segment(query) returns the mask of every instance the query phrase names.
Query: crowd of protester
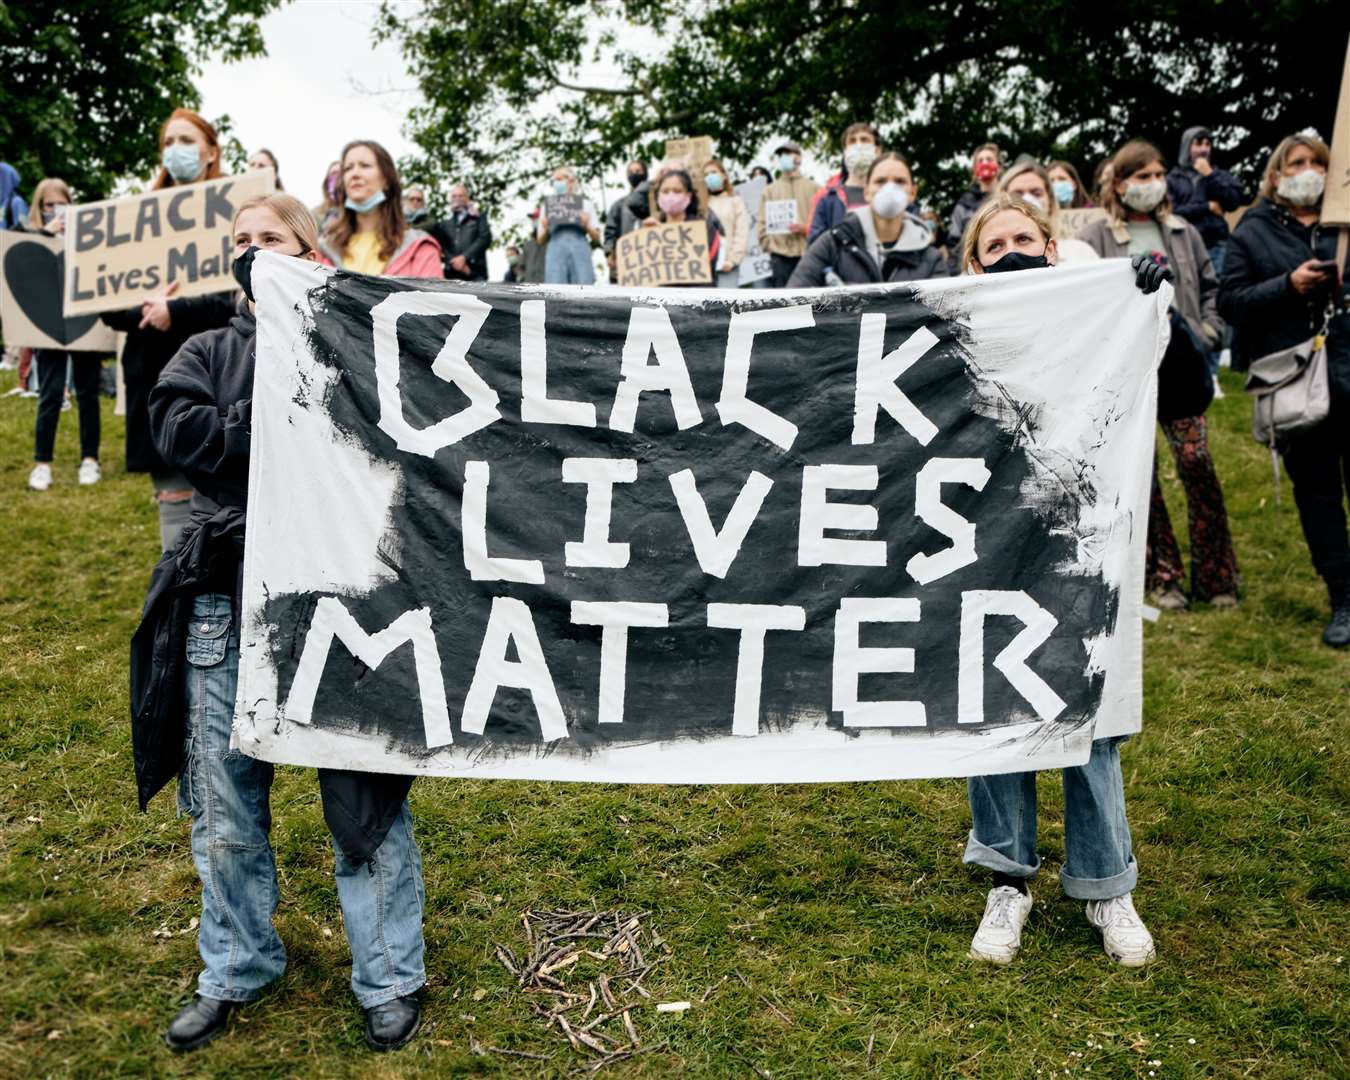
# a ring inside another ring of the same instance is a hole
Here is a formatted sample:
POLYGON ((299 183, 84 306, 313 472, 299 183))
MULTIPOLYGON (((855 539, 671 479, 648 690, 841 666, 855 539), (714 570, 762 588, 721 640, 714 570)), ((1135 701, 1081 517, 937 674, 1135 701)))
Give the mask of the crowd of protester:
MULTIPOLYGON (((628 162, 626 191, 601 214, 570 167, 554 168, 519 240, 505 248, 508 284, 593 284, 600 254, 614 279, 619 241, 634 230, 695 221, 705 232, 715 288, 826 288, 1041 269, 1097 259, 1127 259, 1144 292, 1172 283, 1171 341, 1159 375, 1158 418, 1186 495, 1191 553, 1190 586, 1155 468, 1147 529, 1146 596, 1161 610, 1240 605, 1243 585, 1205 419, 1224 351, 1238 367, 1313 339, 1326 344, 1332 390, 1331 413, 1321 425, 1275 446, 1288 471, 1313 566, 1328 586, 1331 615, 1322 636, 1327 646, 1350 646, 1350 542, 1344 505, 1350 474, 1350 322, 1335 233, 1316 224, 1330 155, 1318 137, 1292 134, 1274 150, 1253 194, 1215 162, 1213 135, 1201 126, 1183 132, 1174 162, 1148 141, 1130 140, 1096 167, 1091 190, 1070 161, 1014 157, 988 141, 971 153, 969 186, 943 216, 924 204, 915 166, 868 122, 842 131, 837 171, 821 185, 803 173, 803 149, 790 139, 773 146, 773 167, 752 166, 739 184, 724 160, 628 162), (1099 211, 1070 230, 1069 211, 1099 211), (741 272, 755 258, 764 272, 741 272)), ((141 793, 176 776, 181 808, 192 817, 192 855, 203 885, 198 996, 174 1018, 165 1038, 174 1050, 194 1049, 223 1032, 233 1009, 254 1000, 285 968, 285 950, 272 924, 279 888, 268 836, 271 767, 229 748, 238 659, 238 565, 245 529, 255 325, 249 274, 253 249, 271 250, 364 274, 486 282, 493 237, 488 215, 461 182, 449 188, 447 216, 433 221, 425 186, 404 185, 390 153, 373 140, 350 141, 326 172, 320 203, 310 209, 282 190, 243 204, 233 224, 236 274, 244 293, 177 299, 172 289, 102 320, 125 335, 120 359, 126 390, 126 469, 152 477, 164 550, 133 650, 133 700, 140 738, 152 744, 141 793)), ((320 785, 335 852, 337 888, 352 953, 352 990, 366 1013, 366 1039, 375 1050, 404 1045, 417 1031, 423 982, 422 879, 407 800, 410 778, 321 770, 320 785)), ((1066 859, 1061 887, 1080 901, 1115 962, 1138 967, 1154 958, 1154 942, 1131 900, 1137 877, 1126 814, 1117 739, 1103 739, 1084 766, 1064 770, 1066 859)), ((1035 773, 970 779, 972 826, 964 858, 994 875, 970 955, 1003 964, 1016 957, 1037 871, 1035 773)), ((80 484, 99 482, 98 357, 41 348, 34 353, 38 404, 31 488, 50 489, 56 428, 69 387, 79 404, 80 484)), ((160 128, 156 190, 221 176, 221 145, 212 125, 180 108, 160 128)), ((26 204, 14 169, 0 164, 0 209, 5 227, 61 235, 73 194, 58 177, 40 180, 26 204)), ((247 165, 279 172, 277 156, 260 148, 247 165)))

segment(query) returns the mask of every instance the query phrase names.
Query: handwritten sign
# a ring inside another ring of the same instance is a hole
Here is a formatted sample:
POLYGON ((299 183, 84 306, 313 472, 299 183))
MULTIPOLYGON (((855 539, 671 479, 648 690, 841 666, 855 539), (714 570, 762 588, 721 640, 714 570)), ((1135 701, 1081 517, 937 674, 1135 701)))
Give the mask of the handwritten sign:
POLYGON ((768 254, 762 251, 757 234, 757 219, 761 199, 768 182, 764 177, 757 177, 736 186, 735 190, 748 209, 750 218, 749 233, 749 243, 746 256, 739 265, 738 287, 744 287, 758 281, 772 277, 772 261, 768 254))
POLYGON ((1058 235, 1062 238, 1070 238, 1074 237, 1091 222, 1105 218, 1106 214, 1105 210, 1099 207, 1081 208, 1060 209, 1057 216, 1058 228, 1058 235))
POLYGON ((62 312, 62 294, 65 258, 61 239, 44 233, 5 231, 0 234, 0 314, 5 345, 111 353, 115 347, 115 333, 91 314, 67 319, 62 312))
MULTIPOLYGON (((1350 43, 1348 43, 1345 65, 1342 76, 1330 150, 1330 158, 1320 218, 1322 225, 1350 226, 1350 43)), ((1344 258, 1344 240, 1338 249, 1339 257, 1344 258)))
POLYGON ((246 174, 167 188, 138 195, 75 206, 69 213, 65 237, 64 314, 68 317, 134 307, 171 283, 177 283, 179 298, 230 290, 236 287, 231 271, 232 247, 231 229, 236 210, 243 202, 276 190, 273 170, 254 170, 246 174))
POLYGON ((620 238, 616 246, 616 259, 619 285, 629 287, 706 284, 712 282, 706 223, 700 219, 689 222, 637 229, 620 238))
POLYGON ((667 140, 665 148, 666 159, 679 159, 684 161, 693 169, 697 169, 714 158, 712 138, 705 136, 685 137, 667 140))
POLYGON ((795 199, 765 200, 765 231, 767 235, 786 235, 791 233, 791 225, 799 224, 798 211, 798 205, 795 199))
POLYGON ((545 198, 544 211, 551 229, 563 225, 582 225, 582 216, 584 212, 584 200, 582 196, 574 194, 567 195, 550 195, 545 198))

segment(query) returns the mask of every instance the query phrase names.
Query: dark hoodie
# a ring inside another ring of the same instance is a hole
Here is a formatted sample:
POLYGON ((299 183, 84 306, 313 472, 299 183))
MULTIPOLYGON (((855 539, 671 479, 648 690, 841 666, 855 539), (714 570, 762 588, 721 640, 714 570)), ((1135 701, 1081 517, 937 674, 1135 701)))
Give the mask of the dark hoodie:
POLYGON ((20 179, 18 172, 8 163, 0 162, 0 230, 20 228, 25 226, 29 210, 27 204, 19 193, 20 179))
POLYGON ((1209 128, 1197 126, 1186 129, 1182 136, 1175 165, 1167 176, 1168 191, 1175 213, 1196 228, 1208 249, 1229 238, 1229 230, 1225 218, 1210 208, 1210 201, 1217 202, 1226 213, 1234 210, 1244 201, 1241 186, 1230 173, 1215 166, 1209 176, 1202 176, 1191 164, 1190 147, 1197 138, 1212 138, 1209 128))

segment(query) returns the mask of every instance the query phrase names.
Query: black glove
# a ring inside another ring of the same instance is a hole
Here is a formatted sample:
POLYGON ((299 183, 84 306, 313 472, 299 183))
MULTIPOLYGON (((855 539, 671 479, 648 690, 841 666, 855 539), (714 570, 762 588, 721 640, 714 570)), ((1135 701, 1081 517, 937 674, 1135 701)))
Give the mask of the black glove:
POLYGON ((234 278, 237 282, 250 302, 255 300, 253 293, 251 281, 251 273, 254 259, 259 249, 255 246, 250 246, 247 250, 235 258, 232 269, 234 278))
POLYGON ((1169 267, 1158 262, 1146 255, 1139 254, 1131 257, 1131 266, 1136 275, 1135 284, 1145 294, 1155 293, 1163 282, 1171 282, 1175 278, 1169 267))

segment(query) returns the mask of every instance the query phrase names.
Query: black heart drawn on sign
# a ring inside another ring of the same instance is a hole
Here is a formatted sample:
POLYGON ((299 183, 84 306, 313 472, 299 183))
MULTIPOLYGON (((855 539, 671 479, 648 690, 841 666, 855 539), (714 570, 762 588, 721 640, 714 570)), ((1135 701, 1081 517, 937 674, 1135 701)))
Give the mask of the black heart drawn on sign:
POLYGON ((64 252, 54 252, 39 241, 13 243, 6 254, 3 269, 6 287, 21 311, 39 331, 63 345, 73 344, 89 332, 98 322, 98 315, 65 318, 62 314, 62 298, 64 283, 64 252))
POLYGON ((702 257, 705 245, 694 245, 692 250, 695 257, 702 257))

